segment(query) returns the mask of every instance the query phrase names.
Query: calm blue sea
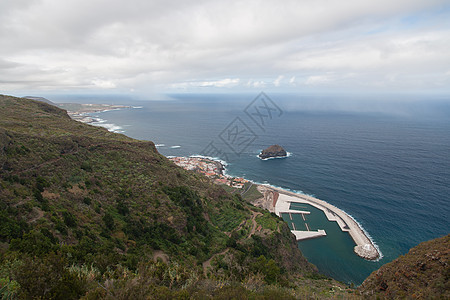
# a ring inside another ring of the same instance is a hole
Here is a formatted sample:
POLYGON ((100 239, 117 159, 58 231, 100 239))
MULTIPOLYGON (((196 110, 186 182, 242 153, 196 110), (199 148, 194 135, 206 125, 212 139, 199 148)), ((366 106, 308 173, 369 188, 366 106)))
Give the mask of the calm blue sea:
MULTIPOLYGON (((353 243, 350 237, 336 229, 329 221, 328 237, 298 243, 305 256, 323 272, 341 281, 359 284, 375 269, 403 254, 418 243, 445 235, 450 232, 450 99, 390 95, 341 97, 306 95, 270 95, 265 104, 258 99, 252 103, 257 94, 229 95, 172 95, 173 100, 131 102, 135 108, 95 114, 106 123, 134 138, 154 141, 161 153, 168 156, 182 156, 198 154, 217 156, 227 161, 229 174, 316 196, 344 210, 356 219, 370 235, 383 253, 383 258, 377 262, 364 261, 353 253, 353 243), (256 157, 260 150, 272 144, 280 144, 292 155, 288 158, 263 161, 256 157)), ((321 223, 319 212, 316 221, 321 223)), ((120 104, 131 104, 129 100, 120 104)))

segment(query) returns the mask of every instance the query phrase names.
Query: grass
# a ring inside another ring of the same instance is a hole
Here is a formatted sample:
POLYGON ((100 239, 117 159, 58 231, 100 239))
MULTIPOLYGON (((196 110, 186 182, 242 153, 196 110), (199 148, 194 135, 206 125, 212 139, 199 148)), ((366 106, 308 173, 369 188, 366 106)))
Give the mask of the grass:
POLYGON ((265 213, 261 216, 256 217, 255 221, 263 227, 261 228, 268 229, 273 230, 273 231, 277 230, 279 221, 272 216, 267 212, 263 212, 265 213))
POLYGON ((246 190, 250 184, 251 184, 251 186, 249 190, 245 193, 243 197, 246 201, 251 202, 255 200, 263 197, 263 194, 260 193, 257 188, 257 185, 253 184, 250 183, 246 183, 244 187, 244 190, 246 190))

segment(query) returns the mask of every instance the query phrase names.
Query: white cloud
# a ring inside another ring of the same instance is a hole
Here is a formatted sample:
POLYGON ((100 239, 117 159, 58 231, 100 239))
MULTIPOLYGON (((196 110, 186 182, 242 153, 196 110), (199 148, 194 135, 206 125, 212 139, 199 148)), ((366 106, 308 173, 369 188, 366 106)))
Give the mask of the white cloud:
POLYGON ((265 82, 261 80, 256 80, 256 81, 251 79, 247 84, 248 87, 259 88, 265 88, 266 86, 266 82, 265 82))
POLYGON ((232 78, 227 78, 225 79, 213 81, 206 81, 198 83, 197 85, 203 87, 230 87, 235 86, 239 83, 240 79, 238 78, 230 79, 232 78))
POLYGON ((279 75, 274 81, 273 84, 277 87, 279 87, 281 82, 281 81, 284 77, 283 75, 279 75))
POLYGON ((173 88, 180 89, 186 89, 190 87, 220 87, 218 88, 227 87, 233 87, 239 84, 240 80, 239 78, 227 78, 225 79, 213 81, 195 81, 185 82, 175 83, 170 86, 173 88))
POLYGON ((92 82, 94 85, 103 89, 111 89, 116 87, 116 86, 113 82, 108 80, 94 79, 92 82))
POLYGON ((119 91, 180 88, 272 88, 299 87, 303 85, 394 86, 400 83, 404 88, 430 85, 448 71, 450 42, 449 9, 444 0, 389 0, 367 1, 352 0, 338 1, 259 0, 239 1, 176 0, 169 3, 163 0, 131 0, 126 3, 118 0, 45 0, 25 1, 0 1, 0 89, 7 91, 32 89, 52 90, 114 89, 119 91), (289 84, 282 85, 284 77, 278 74, 290 74, 289 84), (413 25, 404 22, 405 17, 415 20, 413 25))
POLYGON ((305 84, 308 85, 318 85, 330 82, 331 81, 332 81, 331 77, 328 75, 313 75, 315 76, 310 76, 306 79, 305 84))

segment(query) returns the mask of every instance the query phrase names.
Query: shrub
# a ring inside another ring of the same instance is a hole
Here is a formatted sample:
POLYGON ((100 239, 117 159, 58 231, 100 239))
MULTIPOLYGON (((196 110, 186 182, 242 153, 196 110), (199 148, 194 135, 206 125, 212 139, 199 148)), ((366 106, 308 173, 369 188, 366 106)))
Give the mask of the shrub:
POLYGON ((130 212, 128 207, 127 206, 123 201, 119 201, 117 205, 117 209, 119 213, 119 214, 124 215, 130 214, 128 213, 130 212))
POLYGON ((85 293, 85 285, 83 280, 78 277, 76 273, 70 271, 67 267, 67 263, 63 257, 56 254, 52 253, 42 258, 25 258, 24 263, 14 271, 14 278, 20 285, 19 297, 27 299, 35 298, 56 299, 77 299, 85 293))
POLYGON ((20 286, 17 281, 11 280, 10 280, 8 276, 7 278, 0 278, 0 297, 5 300, 16 299, 16 296, 19 290, 20 286))
POLYGON ((92 172, 92 170, 93 170, 91 165, 87 162, 83 162, 81 166, 81 170, 82 169, 88 172, 92 172))
POLYGON ((21 252, 39 256, 50 252, 51 251, 56 249, 56 247, 49 238, 42 233, 41 232, 37 232, 33 230, 28 233, 24 234, 22 238, 16 239, 11 240, 10 246, 11 250, 16 250, 21 252))
POLYGON ((22 236, 23 234, 29 230, 29 225, 24 221, 18 221, 12 218, 7 215, 6 211, 0 211, 0 240, 4 241, 8 241, 12 239, 13 238, 18 238, 22 236))
POLYGON ((50 186, 50 185, 44 177, 38 176, 36 179, 36 188, 39 192, 43 192, 45 190, 43 189, 50 186))
POLYGON ((63 214, 64 222, 68 227, 75 227, 77 223, 76 220, 76 219, 73 214, 67 211, 63 211, 62 216, 63 214))
POLYGON ((106 227, 111 230, 114 229, 115 225, 113 216, 108 212, 104 215, 103 220, 104 222, 106 227))
POLYGON ((86 205, 90 205, 92 200, 90 197, 84 197, 83 201, 86 205))

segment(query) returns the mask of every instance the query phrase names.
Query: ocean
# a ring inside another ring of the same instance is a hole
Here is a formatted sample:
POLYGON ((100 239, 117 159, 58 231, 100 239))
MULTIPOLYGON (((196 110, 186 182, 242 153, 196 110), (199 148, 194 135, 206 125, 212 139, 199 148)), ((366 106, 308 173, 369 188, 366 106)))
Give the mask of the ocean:
MULTIPOLYGON (((329 222, 317 211, 312 214, 311 225, 327 230, 328 236, 297 243, 306 258, 317 266, 320 271, 338 280, 359 285, 373 271, 403 254, 421 242, 445 235, 450 232, 450 100, 438 97, 385 95, 372 96, 354 95, 346 97, 282 94, 271 95, 243 94, 218 94, 214 95, 180 94, 171 96, 172 100, 156 101, 134 101, 115 99, 116 104, 134 105, 133 108, 93 114, 99 119, 101 125, 134 138, 153 141, 165 156, 186 156, 198 154, 217 157, 226 161, 228 174, 314 196, 330 203, 350 214, 366 231, 384 255, 379 261, 366 261, 353 253, 353 242, 349 235, 340 231, 336 223, 329 222), (273 144, 279 144, 292 154, 287 158, 262 161, 257 156, 261 150, 273 144)), ((98 102, 110 103, 102 99, 98 102)))

